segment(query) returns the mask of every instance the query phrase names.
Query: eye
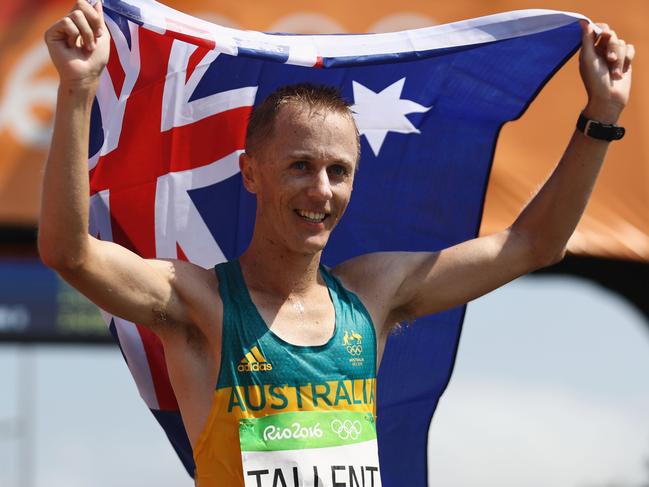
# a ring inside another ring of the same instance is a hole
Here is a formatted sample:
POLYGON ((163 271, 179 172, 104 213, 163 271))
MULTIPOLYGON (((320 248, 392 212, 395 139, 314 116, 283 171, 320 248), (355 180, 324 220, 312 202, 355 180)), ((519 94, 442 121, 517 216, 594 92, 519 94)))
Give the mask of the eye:
POLYGON ((306 161, 300 160, 293 162, 291 166, 294 170, 295 169, 299 171, 303 171, 306 170, 308 166, 306 161))
POLYGON ((329 168, 329 172, 333 175, 337 177, 342 177, 347 176, 348 172, 347 168, 341 165, 337 164, 335 165, 334 165, 329 168))

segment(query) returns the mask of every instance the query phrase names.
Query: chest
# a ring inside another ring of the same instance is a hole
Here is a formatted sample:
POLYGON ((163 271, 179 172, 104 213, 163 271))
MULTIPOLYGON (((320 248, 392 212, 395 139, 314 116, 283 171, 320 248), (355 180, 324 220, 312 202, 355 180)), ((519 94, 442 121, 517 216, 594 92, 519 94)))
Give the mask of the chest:
POLYGON ((289 297, 281 302, 260 296, 253 296, 259 315, 270 331, 284 341, 293 345, 304 346, 318 346, 327 343, 334 335, 336 324, 336 310, 326 289, 306 297, 289 297))
MULTIPOLYGON (((320 395, 345 396, 344 391, 337 392, 337 381, 375 378, 376 342, 373 328, 366 316, 343 304, 336 305, 330 298, 322 303, 303 310, 293 306, 290 301, 275 307, 262 305, 263 300, 259 300, 257 307, 239 306, 227 313, 224 321, 222 353, 223 357, 219 385, 226 387, 236 384, 244 387, 251 386, 260 394, 265 387, 277 387, 302 385, 316 388, 308 390, 306 396, 313 397, 320 395)), ((300 390, 296 397, 299 404, 300 390)), ((272 395, 270 388, 266 396, 272 395)))

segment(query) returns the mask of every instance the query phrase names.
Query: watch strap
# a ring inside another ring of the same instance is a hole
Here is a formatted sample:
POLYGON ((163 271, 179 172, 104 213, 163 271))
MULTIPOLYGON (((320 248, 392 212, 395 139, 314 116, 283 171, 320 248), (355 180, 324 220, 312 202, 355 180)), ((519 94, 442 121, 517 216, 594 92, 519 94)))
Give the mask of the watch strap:
POLYGON ((619 140, 623 138, 625 134, 625 128, 614 124, 606 124, 586 118, 582 112, 579 117, 577 123, 577 129, 589 137, 601 140, 610 141, 619 140))

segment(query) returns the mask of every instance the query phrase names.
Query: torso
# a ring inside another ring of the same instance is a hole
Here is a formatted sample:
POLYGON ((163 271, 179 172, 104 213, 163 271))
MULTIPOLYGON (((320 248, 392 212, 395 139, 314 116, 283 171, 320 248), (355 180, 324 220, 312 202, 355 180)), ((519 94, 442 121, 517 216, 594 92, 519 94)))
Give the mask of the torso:
MULTIPOLYGON (((197 326, 193 329, 185 327, 171 331, 160 336, 163 342, 168 372, 179 406, 185 427, 191 444, 195 446, 210 413, 214 389, 221 361, 221 349, 223 305, 219 292, 219 281, 213 269, 196 268, 195 280, 201 283, 199 287, 191 286, 193 320, 197 326)), ((299 311, 288 302, 278 308, 277 302, 255 290, 250 290, 250 295, 265 323, 269 324, 274 334, 289 343, 310 346, 323 344, 332 337, 334 328, 334 310, 326 287, 322 287, 304 304, 306 316, 299 316, 299 311), (308 320, 308 327, 298 326, 308 320)), ((380 300, 376 300, 364 290, 351 284, 334 268, 331 273, 338 278, 346 288, 358 295, 369 313, 374 324, 381 323, 386 319, 380 300)), ((386 337, 381 333, 377 333, 377 371, 381 359, 386 337)))
MULTIPOLYGON (((223 301, 218 299, 218 328, 227 328, 216 336, 193 337, 185 332, 165 337, 165 350, 172 381, 189 435, 195 450, 205 453, 205 433, 201 436, 206 422, 222 421, 213 404, 224 408, 231 400, 232 388, 228 381, 251 381, 255 383, 274 382, 269 377, 277 371, 280 384, 299 383, 304 370, 321 371, 309 379, 308 383, 332 379, 368 379, 345 384, 347 388, 354 387, 359 398, 365 395, 365 401, 361 406, 353 405, 372 415, 374 410, 374 385, 376 366, 376 342, 370 318, 357 297, 349 298, 347 292, 341 287, 345 300, 353 299, 356 304, 351 307, 333 304, 342 298, 329 296, 329 289, 326 285, 321 288, 326 293, 324 299, 317 288, 310 298, 316 300, 321 306, 297 307, 290 303, 277 303, 258 292, 247 292, 239 301, 249 300, 249 310, 253 309, 258 319, 254 325, 254 316, 248 315, 243 320, 254 333, 235 339, 236 343, 254 340, 255 329, 265 335, 246 350, 221 344, 221 338, 232 344, 230 318, 223 316, 223 301), (367 344, 372 346, 365 367, 358 368, 358 363, 364 361, 349 354, 345 349, 363 334, 367 344), (259 359, 276 364, 275 372, 237 373, 231 366, 246 367, 241 363, 260 363, 259 359), (349 327, 354 307, 363 308, 365 319, 359 314, 356 320, 361 328, 357 330, 349 327), (221 369, 215 394, 218 370, 221 362, 229 366, 221 369), (230 393, 227 399, 219 401, 218 390, 222 395, 230 393), (297 365, 285 364, 283 360, 296 361, 297 365)), ((297 407, 289 389, 284 392, 287 399, 278 399, 278 388, 269 399, 264 414, 277 412, 280 406, 297 407)), ((217 425, 217 431, 228 431, 232 441, 238 440, 231 422, 217 425)), ((340 409, 344 409, 347 403, 344 384, 339 392, 340 409)), ((263 398, 253 395, 252 399, 242 396, 243 401, 250 400, 254 406, 263 398)), ((240 476, 241 458, 228 462, 238 467, 240 476)), ((329 287, 340 285, 329 274, 329 287)), ((306 397, 300 407, 313 408, 306 397)), ((327 400, 320 398, 320 405, 328 409, 327 400)), ((322 393, 325 385, 319 384, 315 390, 322 393)), ((240 416, 247 417, 250 411, 238 411, 240 416)), ((335 393, 332 388, 330 399, 333 405, 335 393)), ((360 404, 362 399, 354 398, 360 404)))

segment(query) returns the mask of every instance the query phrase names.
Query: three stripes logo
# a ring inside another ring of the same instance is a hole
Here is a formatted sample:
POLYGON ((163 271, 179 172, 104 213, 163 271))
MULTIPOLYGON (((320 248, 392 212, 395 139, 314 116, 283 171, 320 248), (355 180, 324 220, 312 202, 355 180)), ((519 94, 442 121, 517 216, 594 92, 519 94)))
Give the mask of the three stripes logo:
POLYGON ((238 372, 246 372, 269 371, 273 369, 272 364, 267 361, 256 345, 246 353, 244 358, 240 362, 237 367, 238 372))

